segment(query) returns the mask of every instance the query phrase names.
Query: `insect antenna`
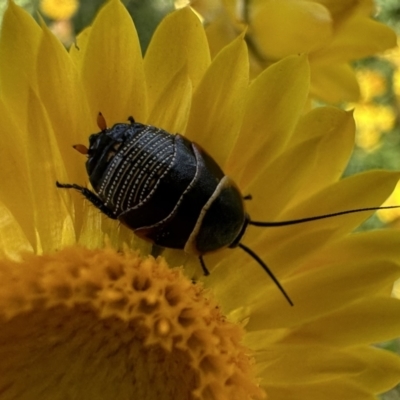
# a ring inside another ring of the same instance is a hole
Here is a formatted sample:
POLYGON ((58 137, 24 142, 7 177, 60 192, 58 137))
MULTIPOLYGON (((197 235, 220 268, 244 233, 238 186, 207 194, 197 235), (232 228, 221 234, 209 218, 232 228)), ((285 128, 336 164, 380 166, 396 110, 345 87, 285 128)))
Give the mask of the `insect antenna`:
POLYGON ((241 243, 237 245, 242 249, 254 259, 258 262, 258 263, 266 272, 285 297, 291 306, 293 306, 294 305, 290 298, 278 280, 269 268, 254 251, 249 248, 241 243))
POLYGON ((267 222, 249 220, 248 224, 250 225, 262 227, 275 227, 291 225, 309 222, 312 221, 329 218, 343 215, 348 214, 361 212, 381 210, 389 209, 400 208, 400 206, 383 206, 381 207, 372 207, 356 209, 342 211, 340 212, 326 214, 310 217, 285 221, 267 222))
MULTIPOLYGON (((309 222, 317 220, 335 217, 347 214, 370 211, 389 209, 400 208, 400 206, 383 206, 381 207, 372 207, 347 210, 339 212, 320 215, 316 216, 284 221, 267 222, 250 220, 248 222, 249 225, 257 226, 262 227, 277 227, 297 224, 309 222)), ((241 248, 255 260, 256 260, 261 267, 265 270, 272 280, 280 290, 287 300, 293 307, 293 303, 288 295, 282 286, 272 272, 268 267, 256 253, 246 246, 241 243, 237 246, 241 248)))

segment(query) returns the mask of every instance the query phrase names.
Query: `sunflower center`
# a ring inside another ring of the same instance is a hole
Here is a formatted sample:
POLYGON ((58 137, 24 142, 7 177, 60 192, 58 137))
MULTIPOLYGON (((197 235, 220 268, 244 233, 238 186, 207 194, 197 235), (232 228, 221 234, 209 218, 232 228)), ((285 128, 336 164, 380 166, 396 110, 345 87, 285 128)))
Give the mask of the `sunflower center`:
POLYGON ((214 303, 205 296, 202 288, 185 278, 180 269, 169 269, 162 259, 142 259, 133 253, 119 254, 110 249, 91 251, 79 248, 70 248, 50 256, 31 256, 21 263, 0 261, 0 391, 6 398, 33 399, 56 399, 61 398, 88 399, 203 399, 253 399, 262 397, 263 393, 254 382, 246 349, 240 345, 241 329, 225 320, 214 303))

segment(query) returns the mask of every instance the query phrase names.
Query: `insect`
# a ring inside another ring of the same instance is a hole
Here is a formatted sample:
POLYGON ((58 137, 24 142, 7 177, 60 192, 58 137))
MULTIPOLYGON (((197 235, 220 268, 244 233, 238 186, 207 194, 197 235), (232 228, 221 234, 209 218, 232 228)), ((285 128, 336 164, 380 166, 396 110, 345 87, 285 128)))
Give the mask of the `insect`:
POLYGON ((108 217, 118 220, 140 237, 158 246, 183 250, 198 257, 205 275, 209 274, 203 259, 205 254, 227 247, 232 248, 239 247, 251 256, 268 274, 291 305, 292 301, 272 272, 261 258, 253 251, 241 242, 242 237, 249 225, 266 227, 290 225, 356 212, 396 207, 378 207, 358 209, 288 221, 274 222, 261 222, 252 220, 245 211, 244 200, 248 198, 243 196, 233 180, 226 176, 214 159, 197 144, 178 134, 173 135, 162 129, 136 122, 132 117, 128 117, 129 123, 118 123, 108 129, 104 117, 99 113, 97 122, 101 132, 89 136, 89 148, 80 144, 73 147, 81 153, 87 155, 86 167, 90 182, 94 191, 76 184, 68 184, 56 182, 57 187, 76 190, 108 217))

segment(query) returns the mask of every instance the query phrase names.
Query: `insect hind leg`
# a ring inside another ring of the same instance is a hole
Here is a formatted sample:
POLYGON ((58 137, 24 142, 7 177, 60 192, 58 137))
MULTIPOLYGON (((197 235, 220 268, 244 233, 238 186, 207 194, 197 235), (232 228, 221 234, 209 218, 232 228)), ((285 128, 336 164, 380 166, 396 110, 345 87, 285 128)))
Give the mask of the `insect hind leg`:
POLYGON ((203 272, 205 276, 208 276, 210 273, 207 268, 204 261, 203 256, 199 256, 199 261, 202 268, 203 272))
POLYGON ((56 185, 58 188, 69 189, 74 189, 81 193, 84 197, 103 213, 112 219, 117 219, 117 214, 109 208, 107 206, 96 194, 87 188, 81 186, 76 184, 63 184, 56 181, 56 185))

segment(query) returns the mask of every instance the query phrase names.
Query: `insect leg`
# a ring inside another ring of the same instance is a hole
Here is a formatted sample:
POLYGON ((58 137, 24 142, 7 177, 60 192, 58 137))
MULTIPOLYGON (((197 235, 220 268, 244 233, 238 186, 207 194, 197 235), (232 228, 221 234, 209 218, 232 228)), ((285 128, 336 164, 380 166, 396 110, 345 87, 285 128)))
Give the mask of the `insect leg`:
POLYGON ((63 184, 56 181, 56 186, 59 188, 70 189, 74 189, 78 191, 89 201, 102 212, 110 218, 113 219, 117 219, 117 215, 113 211, 107 207, 101 199, 93 192, 86 188, 76 184, 63 184))
POLYGON ((238 246, 254 259, 264 270, 270 277, 275 284, 287 300, 291 306, 293 306, 293 302, 292 301, 278 280, 269 268, 254 251, 249 248, 241 243, 239 243, 238 246))
POLYGON ((204 275, 207 276, 210 274, 205 264, 204 260, 202 256, 199 256, 199 260, 202 268, 203 270, 204 275))

